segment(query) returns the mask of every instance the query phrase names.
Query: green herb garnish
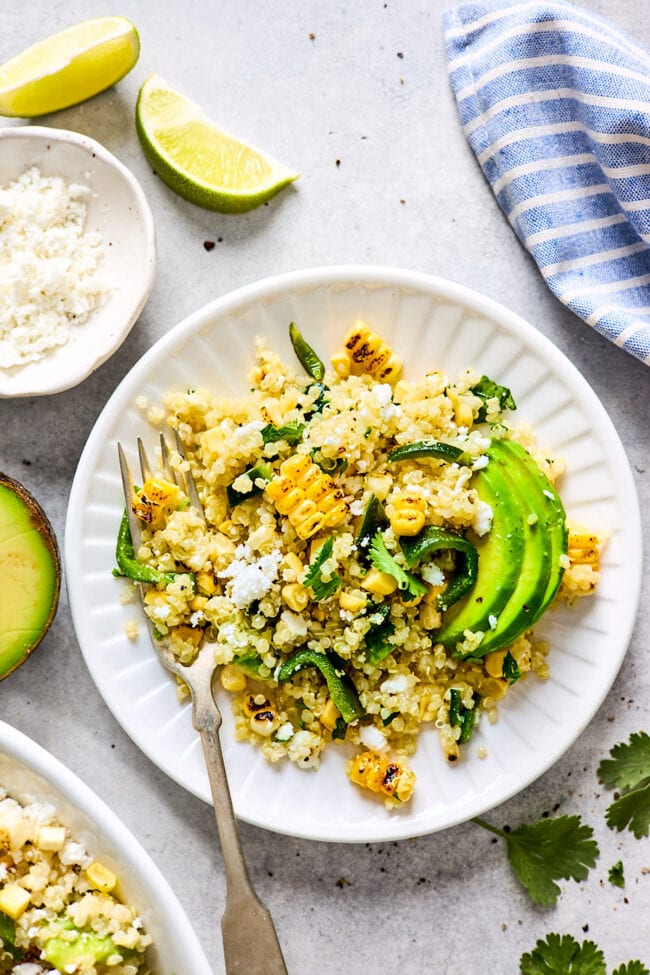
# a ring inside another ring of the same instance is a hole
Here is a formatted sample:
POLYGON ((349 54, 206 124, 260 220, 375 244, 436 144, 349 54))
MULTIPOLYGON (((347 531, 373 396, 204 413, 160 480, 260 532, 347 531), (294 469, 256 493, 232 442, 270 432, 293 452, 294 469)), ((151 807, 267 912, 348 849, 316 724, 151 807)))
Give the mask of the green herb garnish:
POLYGON ((428 589, 425 583, 412 574, 404 570, 395 560, 386 547, 381 531, 377 531, 373 539, 368 552, 368 556, 372 564, 378 571, 387 573, 395 579, 400 590, 408 592, 412 597, 423 596, 427 593, 428 589))
POLYGON ((516 410, 516 405, 510 389, 497 383, 484 374, 480 380, 469 390, 484 401, 484 404, 480 407, 476 417, 476 422, 484 422, 487 416, 486 400, 497 398, 499 402, 499 407, 500 411, 506 409, 516 410))
POLYGON ((598 776, 606 785, 617 789, 621 793, 607 809, 606 820, 609 826, 618 830, 629 829, 637 839, 648 835, 650 827, 650 736, 644 732, 631 734, 629 743, 619 743, 610 750, 611 758, 602 760, 598 769, 598 776))
POLYGON ((272 424, 268 424, 260 431, 265 445, 269 443, 281 441, 286 441, 289 445, 294 446, 301 442, 306 425, 294 420, 288 424, 279 427, 272 424))
POLYGON ((319 550, 310 566, 303 582, 304 586, 312 589, 315 600, 321 601, 330 597, 339 589, 342 583, 342 577, 334 571, 326 582, 323 578, 321 568, 325 561, 332 555, 333 547, 333 539, 330 535, 319 550))

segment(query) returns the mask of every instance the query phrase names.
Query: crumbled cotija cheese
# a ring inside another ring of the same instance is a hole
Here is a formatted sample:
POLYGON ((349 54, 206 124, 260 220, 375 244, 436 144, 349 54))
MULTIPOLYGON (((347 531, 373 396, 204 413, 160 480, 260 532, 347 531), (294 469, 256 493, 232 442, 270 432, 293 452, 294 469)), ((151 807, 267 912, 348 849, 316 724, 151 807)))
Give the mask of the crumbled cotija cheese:
POLYGON ((0 189, 0 367, 9 368, 37 360, 46 352, 65 343, 69 339, 72 326, 83 324, 105 296, 106 286, 99 273, 99 267, 104 255, 104 242, 97 232, 83 234, 87 211, 85 200, 91 192, 87 187, 76 183, 68 184, 60 177, 43 177, 37 167, 32 167, 15 181, 0 189))

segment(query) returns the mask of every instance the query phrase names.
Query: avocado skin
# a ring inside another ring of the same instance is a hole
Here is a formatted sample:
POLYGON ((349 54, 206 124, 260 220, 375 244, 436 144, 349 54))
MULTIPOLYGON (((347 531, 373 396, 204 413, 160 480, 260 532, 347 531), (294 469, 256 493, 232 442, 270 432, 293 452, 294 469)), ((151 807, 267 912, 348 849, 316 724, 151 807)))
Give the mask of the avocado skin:
MULTIPOLYGON (((536 622, 553 599, 559 587, 563 572, 559 558, 567 549, 567 533, 565 512, 558 494, 528 452, 517 441, 493 439, 486 453, 489 459, 488 466, 478 473, 486 475, 475 483, 480 496, 484 493, 488 472, 499 473, 506 485, 506 499, 503 504, 498 497, 494 505, 487 497, 483 498, 493 506, 493 526, 487 538, 495 531, 504 532, 503 518, 512 520, 512 506, 518 510, 523 530, 523 557, 512 586, 513 574, 505 561, 500 566, 479 558, 479 576, 475 589, 459 607, 457 620, 466 623, 462 628, 485 633, 482 642, 470 655, 478 658, 509 645, 536 622), (488 613, 497 617, 495 628, 485 625, 487 618, 485 612, 468 612, 478 592, 488 592, 503 584, 504 572, 511 581, 512 588, 500 611, 488 613), (533 524, 528 521, 534 515, 533 524)), ((457 644, 462 641, 462 633, 456 625, 450 633, 446 617, 435 639, 458 654, 457 644)))
POLYGON ((489 632, 489 616, 497 616, 509 600, 522 564, 524 552, 524 524, 520 506, 514 502, 508 478, 503 475, 500 465, 490 463, 474 475, 474 486, 481 500, 489 504, 493 511, 493 522, 490 531, 485 536, 473 538, 479 555, 479 574, 473 590, 445 613, 442 627, 436 634, 436 642, 451 649, 464 639, 463 632, 467 630, 489 632))
POLYGON ((0 577, 3 581, 0 591, 0 681, 8 676, 21 664, 38 645, 51 625, 57 610, 61 583, 61 563, 55 534, 45 513, 31 493, 21 484, 0 471, 0 577), (33 589, 37 585, 39 589, 37 596, 33 589))

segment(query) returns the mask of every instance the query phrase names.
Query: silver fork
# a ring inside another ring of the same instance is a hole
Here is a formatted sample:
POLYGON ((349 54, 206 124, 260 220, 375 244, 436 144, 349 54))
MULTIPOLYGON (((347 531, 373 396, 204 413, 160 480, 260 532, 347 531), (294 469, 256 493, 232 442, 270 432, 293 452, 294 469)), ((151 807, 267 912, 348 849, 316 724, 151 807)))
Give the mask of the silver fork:
MULTIPOLYGON (((288 975, 271 914, 253 890, 242 850, 225 768, 219 736, 222 717, 214 697, 212 684, 216 666, 210 645, 205 644, 191 665, 182 665, 170 649, 170 640, 155 638, 151 621, 145 614, 153 645, 163 666, 174 675, 179 675, 191 690, 193 725, 200 735, 210 784, 226 876, 226 905, 222 921, 223 948, 227 975, 288 975)), ((178 472, 171 467, 169 450, 165 438, 161 433, 161 454, 165 477, 183 489, 202 519, 203 511, 191 472, 178 472)), ((118 442, 118 450, 123 489, 132 540, 137 553, 141 537, 140 524, 131 507, 134 491, 130 469, 122 446, 118 442)), ((138 451, 142 476, 145 481, 152 472, 143 442, 138 437, 138 451)), ((182 443, 176 433, 176 448, 181 457, 185 457, 182 443)), ((144 586, 137 583, 142 599, 144 586)))

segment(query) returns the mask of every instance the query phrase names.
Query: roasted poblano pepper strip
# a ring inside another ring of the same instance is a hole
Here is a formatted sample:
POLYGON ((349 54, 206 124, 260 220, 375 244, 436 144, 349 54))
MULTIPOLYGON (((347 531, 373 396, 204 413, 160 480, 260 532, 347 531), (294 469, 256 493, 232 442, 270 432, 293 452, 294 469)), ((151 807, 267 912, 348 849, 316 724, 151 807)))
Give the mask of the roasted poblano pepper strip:
POLYGON ((331 700, 340 713, 344 721, 348 724, 364 715, 364 711, 352 682, 342 669, 328 655, 309 648, 299 650, 289 658, 276 670, 275 676, 278 683, 283 683, 305 668, 314 667, 319 670, 327 685, 331 700))
POLYGON ((449 722, 452 727, 460 726, 461 730, 459 744, 463 744, 470 740, 475 726, 478 715, 478 699, 475 697, 475 706, 471 709, 464 707, 461 700, 461 691, 457 688, 452 688, 450 692, 449 715, 449 722))
POLYGON ((273 471, 271 467, 263 462, 259 462, 254 466, 243 472, 249 476, 253 484, 252 489, 248 492, 240 492, 234 489, 232 484, 227 486, 226 491, 229 506, 232 508, 246 500, 262 493, 263 489, 254 483, 258 479, 271 480, 273 476, 273 471))
MULTIPOLYGON (((138 561, 136 557, 128 521, 128 516, 125 509, 119 528, 116 546, 116 560, 118 568, 112 571, 115 576, 127 577, 138 582, 166 586, 175 580, 180 573, 165 573, 153 567, 138 561)), ((181 573, 192 575, 192 573, 181 573)))
POLYGON ((370 663, 377 664, 384 660, 396 647, 387 639, 395 632, 395 625, 389 620, 390 608, 389 603, 383 603, 373 612, 373 616, 379 615, 382 619, 378 622, 372 623, 364 637, 366 658, 370 663))
POLYGON ((463 457, 464 451, 460 448, 448 443, 432 440, 423 440, 400 446, 393 450, 387 457, 389 462, 395 462, 425 458, 434 458, 456 463, 463 457))
POLYGON ((382 529, 388 526, 388 520, 386 516, 380 500, 373 494, 371 494, 366 504, 361 520, 355 541, 359 552, 367 558, 368 549, 378 530, 382 529))
POLYGON ((477 549, 473 544, 462 536, 450 531, 434 526, 429 526, 413 538, 401 537, 400 544, 405 556, 407 566, 411 568, 419 564, 428 556, 437 551, 451 549, 458 552, 461 564, 457 572, 443 593, 438 597, 437 608, 446 610, 474 587, 477 578, 479 561, 477 549))
POLYGON ((502 676, 511 685, 521 678, 521 671, 516 660, 510 651, 507 651, 504 658, 502 666, 502 676))
POLYGON ((325 368, 323 363, 315 352, 303 337, 295 323, 291 322, 289 326, 290 339, 295 352, 301 364, 308 374, 319 383, 325 375, 325 368))

